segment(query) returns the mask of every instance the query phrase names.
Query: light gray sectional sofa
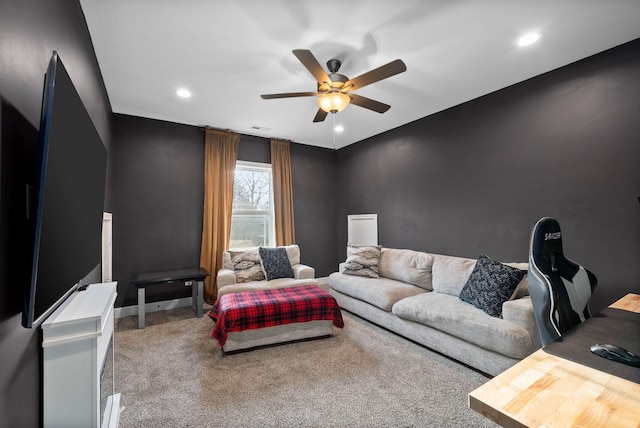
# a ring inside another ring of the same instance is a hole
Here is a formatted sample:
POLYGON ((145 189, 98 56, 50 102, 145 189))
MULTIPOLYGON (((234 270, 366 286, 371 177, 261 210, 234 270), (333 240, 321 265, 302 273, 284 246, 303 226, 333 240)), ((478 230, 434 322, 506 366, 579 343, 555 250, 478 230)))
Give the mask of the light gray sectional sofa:
MULTIPOLYGON (((408 250, 382 248, 378 262, 379 278, 343 274, 345 263, 340 264, 340 272, 332 273, 329 277, 330 292, 341 307, 374 323, 488 374, 497 375, 540 347, 540 342, 525 276, 518 286, 513 299, 503 303, 501 317, 492 316, 482 310, 460 299, 459 295, 474 269, 477 260, 408 250)), ((505 263, 506 265, 526 270, 527 263, 505 263)))

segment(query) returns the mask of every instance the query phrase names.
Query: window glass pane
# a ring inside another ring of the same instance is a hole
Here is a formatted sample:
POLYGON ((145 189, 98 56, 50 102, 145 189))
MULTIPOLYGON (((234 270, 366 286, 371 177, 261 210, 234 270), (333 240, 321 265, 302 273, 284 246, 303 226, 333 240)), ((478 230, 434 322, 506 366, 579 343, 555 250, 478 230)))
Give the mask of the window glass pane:
POLYGON ((273 215, 271 176, 271 166, 267 164, 257 164, 237 161, 234 180, 234 195, 231 230, 230 248, 247 248, 261 246, 274 246, 275 237, 273 215))

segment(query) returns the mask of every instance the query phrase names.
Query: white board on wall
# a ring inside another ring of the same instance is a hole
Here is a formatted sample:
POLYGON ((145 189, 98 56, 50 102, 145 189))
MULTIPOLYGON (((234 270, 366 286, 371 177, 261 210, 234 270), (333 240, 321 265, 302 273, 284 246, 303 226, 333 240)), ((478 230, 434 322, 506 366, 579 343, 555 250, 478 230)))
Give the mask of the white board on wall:
POLYGON ((357 245, 378 245, 378 235, 377 214, 358 214, 356 215, 348 215, 348 242, 357 245))

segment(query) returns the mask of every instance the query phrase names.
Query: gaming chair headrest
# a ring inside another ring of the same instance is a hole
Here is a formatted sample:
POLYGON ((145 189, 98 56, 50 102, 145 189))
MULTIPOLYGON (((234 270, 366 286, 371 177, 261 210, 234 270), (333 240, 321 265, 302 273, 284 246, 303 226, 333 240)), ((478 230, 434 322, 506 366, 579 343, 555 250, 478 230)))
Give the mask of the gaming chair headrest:
POLYGON ((545 275, 550 275, 557 272, 568 268, 571 272, 576 269, 575 264, 564 257, 562 243, 562 235, 558 221, 553 218, 547 217, 542 217, 534 226, 531 239, 531 256, 537 268, 545 275))

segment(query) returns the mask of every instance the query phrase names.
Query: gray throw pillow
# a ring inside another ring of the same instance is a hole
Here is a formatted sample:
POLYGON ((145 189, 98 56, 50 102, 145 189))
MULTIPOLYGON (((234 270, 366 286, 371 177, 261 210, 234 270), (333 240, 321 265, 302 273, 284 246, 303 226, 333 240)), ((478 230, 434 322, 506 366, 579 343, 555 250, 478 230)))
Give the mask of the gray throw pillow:
POLYGON ((382 247, 378 245, 374 246, 362 246, 350 244, 347 244, 347 258, 344 265, 343 274, 362 276, 373 278, 379 278, 379 272, 378 265, 382 247))
POLYGON ((285 248, 281 247, 272 248, 260 247, 259 250, 260 257, 265 276, 269 280, 280 278, 293 278, 294 274, 285 248))
POLYGON ((229 251, 230 256, 234 271, 236 275, 236 282, 239 283, 264 280, 265 278, 260 261, 258 251, 254 250, 248 251, 229 251))
POLYGON ((502 312, 502 304, 511 298, 515 292, 518 285, 528 271, 522 270, 505 265, 482 254, 478 259, 474 268, 468 280, 460 293, 460 299, 482 310, 488 314, 495 317, 499 317, 502 312))

